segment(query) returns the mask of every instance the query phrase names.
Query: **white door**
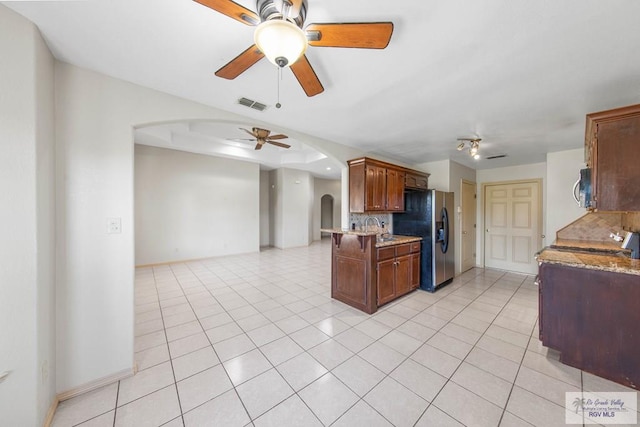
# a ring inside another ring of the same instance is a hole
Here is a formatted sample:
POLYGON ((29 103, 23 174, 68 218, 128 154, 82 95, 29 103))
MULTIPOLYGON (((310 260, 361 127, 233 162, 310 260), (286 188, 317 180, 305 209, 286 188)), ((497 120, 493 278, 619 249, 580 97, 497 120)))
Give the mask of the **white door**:
POLYGON ((462 198, 461 203, 461 249, 460 253, 461 259, 461 272, 464 272, 476 266, 476 184, 468 181, 462 180, 461 189, 462 198))
POLYGON ((541 241, 540 232, 541 205, 540 199, 540 180, 523 182, 485 185, 485 267, 532 274, 536 274, 538 269, 534 255, 540 248, 541 241))

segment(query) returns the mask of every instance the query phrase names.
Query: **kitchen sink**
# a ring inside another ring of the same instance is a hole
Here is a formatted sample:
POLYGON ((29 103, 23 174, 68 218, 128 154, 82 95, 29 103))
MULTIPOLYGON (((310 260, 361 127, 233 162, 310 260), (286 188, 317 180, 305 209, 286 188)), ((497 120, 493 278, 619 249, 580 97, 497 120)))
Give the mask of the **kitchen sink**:
POLYGON ((396 237, 392 236, 386 236, 378 235, 377 240, 377 242, 382 243, 386 242, 395 241, 396 239, 396 237))

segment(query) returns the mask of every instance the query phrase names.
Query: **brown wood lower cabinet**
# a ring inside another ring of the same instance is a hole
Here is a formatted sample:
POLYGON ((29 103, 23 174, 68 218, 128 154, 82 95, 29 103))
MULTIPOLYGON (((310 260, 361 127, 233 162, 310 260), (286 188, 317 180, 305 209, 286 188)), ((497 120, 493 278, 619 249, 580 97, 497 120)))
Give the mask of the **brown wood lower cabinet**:
POLYGON ((376 248, 376 236, 366 236, 338 233, 332 233, 332 297, 349 305, 370 314, 376 311, 378 307, 399 297, 417 288, 420 281, 420 242, 401 243, 396 245, 376 248))
POLYGON ((617 273, 546 263, 542 263, 539 270, 539 334, 543 345, 559 351, 561 362, 624 385, 637 389, 640 385, 640 276, 631 274, 617 273))
POLYGON ((419 284, 420 260, 420 242, 414 242, 377 249, 377 304, 380 306, 397 298, 417 288, 419 284))

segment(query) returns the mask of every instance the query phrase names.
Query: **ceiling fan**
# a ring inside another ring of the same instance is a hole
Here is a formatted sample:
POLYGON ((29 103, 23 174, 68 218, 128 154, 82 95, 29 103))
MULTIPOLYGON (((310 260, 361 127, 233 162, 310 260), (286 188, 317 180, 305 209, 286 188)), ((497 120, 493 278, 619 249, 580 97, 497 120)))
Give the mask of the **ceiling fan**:
POLYGON ((257 127, 253 127, 251 132, 244 128, 238 128, 253 136, 255 138, 249 140, 253 141, 257 141, 255 148, 255 150, 260 150, 263 146, 266 143, 270 144, 284 148, 290 148, 291 146, 287 144, 276 141, 276 140, 285 139, 289 136, 282 134, 270 135, 271 131, 266 129, 262 129, 257 127))
POLYGON ((281 68, 289 66, 308 97, 324 92, 324 88, 304 53, 308 45, 322 47, 338 47, 384 49, 389 43, 393 30, 393 22, 355 23, 332 23, 310 24, 302 31, 307 11, 307 0, 256 0, 257 14, 231 0, 193 0, 199 3, 247 25, 257 27, 254 36, 255 43, 231 61, 215 72, 216 76, 228 79, 234 79, 265 56, 274 64, 281 68))

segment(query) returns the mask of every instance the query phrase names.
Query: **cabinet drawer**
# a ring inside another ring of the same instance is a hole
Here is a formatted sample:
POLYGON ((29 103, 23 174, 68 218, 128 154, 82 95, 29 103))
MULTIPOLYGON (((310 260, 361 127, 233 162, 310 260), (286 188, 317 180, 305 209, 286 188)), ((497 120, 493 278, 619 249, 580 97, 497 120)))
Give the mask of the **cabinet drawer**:
POLYGON ((380 261, 393 258, 395 257, 395 247, 393 246, 389 246, 391 247, 386 247, 377 249, 377 257, 378 261, 380 261))
POLYGON ((396 256, 401 256, 410 254, 412 251, 412 245, 411 243, 407 243, 405 244, 400 244, 396 246, 395 245, 396 251, 396 256))
POLYGON ((410 242, 411 248, 410 252, 413 253, 420 252, 421 247, 421 243, 419 242, 412 242, 411 244, 410 242))

